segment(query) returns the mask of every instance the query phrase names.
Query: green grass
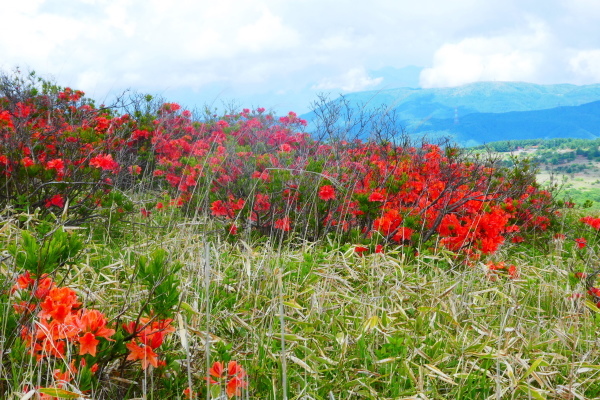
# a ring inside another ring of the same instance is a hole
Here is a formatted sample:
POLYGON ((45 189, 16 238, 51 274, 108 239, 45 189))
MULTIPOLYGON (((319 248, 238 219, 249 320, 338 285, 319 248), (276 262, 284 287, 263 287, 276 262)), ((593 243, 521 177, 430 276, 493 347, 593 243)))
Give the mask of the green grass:
MULTIPOLYGON (((231 243, 214 234, 209 222, 201 221, 196 224, 174 225, 166 229, 142 225, 119 242, 89 242, 84 257, 61 275, 77 291, 87 307, 96 307, 110 316, 131 313, 148 294, 135 286, 132 258, 160 247, 185 266, 181 271, 179 332, 170 336, 166 353, 178 362, 180 374, 190 374, 196 390, 203 391, 208 351, 211 359, 238 360, 249 372, 248 398, 283 399, 459 399, 600 398, 600 365, 597 334, 600 326, 600 312, 582 299, 571 300, 567 297, 575 292, 584 293, 583 282, 573 284, 568 277, 574 267, 586 267, 570 248, 555 240, 548 244, 544 255, 506 246, 492 259, 517 264, 521 277, 512 281, 506 276, 491 277, 483 261, 465 265, 446 253, 409 257, 398 251, 359 257, 352 248, 301 242, 289 247, 273 241, 231 243), (187 350, 182 344, 182 334, 188 341, 187 350)), ((128 384, 109 374, 102 390, 92 393, 91 398, 115 398, 105 393, 124 393, 116 388, 133 387, 128 393, 146 393, 147 399, 155 399, 153 381, 140 375, 128 384)), ((23 357, 19 371, 1 371, 0 378, 16 389, 12 398, 20 398, 16 390, 27 382, 34 382, 39 370, 35 363, 23 357)), ((4 244, 17 240, 17 227, 5 221, 0 231, 4 244)), ((20 267, 5 259, 1 269, 4 274, 17 272, 20 267)), ((179 387, 170 398, 181 398, 179 387)))

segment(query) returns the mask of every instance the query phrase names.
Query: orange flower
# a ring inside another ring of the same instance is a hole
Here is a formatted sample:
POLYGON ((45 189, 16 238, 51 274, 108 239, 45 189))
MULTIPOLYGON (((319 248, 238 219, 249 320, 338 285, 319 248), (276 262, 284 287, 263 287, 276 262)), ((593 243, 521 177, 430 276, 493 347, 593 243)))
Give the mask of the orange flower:
POLYGON ((102 313, 96 310, 81 310, 79 314, 78 327, 84 332, 88 332, 93 333, 95 337, 102 337, 108 340, 112 340, 108 338, 115 333, 115 330, 113 329, 106 328, 106 319, 102 313))
POLYGON ((144 370, 150 364, 157 368, 159 365, 158 355, 153 350, 159 347, 163 342, 166 335, 175 331, 175 328, 171 326, 172 319, 151 320, 150 318, 140 318, 140 323, 131 322, 123 325, 123 328, 137 340, 126 345, 130 352, 127 360, 142 360, 142 366, 144 370))
POLYGON ((33 293, 36 298, 41 299, 45 298, 48 294, 50 290, 54 287, 54 283, 51 278, 46 275, 42 275, 42 277, 36 280, 33 284, 34 291, 33 293))
POLYGON ((89 354, 95 357, 96 355, 96 349, 98 344, 100 343, 91 332, 89 332, 80 337, 78 341, 80 345, 79 355, 89 354))
POLYGON ((184 398, 189 399, 195 398, 196 397, 196 393, 189 387, 183 391, 184 398))
POLYGON ((81 305, 77 301, 77 295, 75 291, 67 287, 59 288, 55 287, 50 289, 47 295, 41 304, 42 311, 39 313, 40 318, 45 318, 47 319, 52 318, 59 322, 63 322, 66 317, 70 314, 73 309, 78 307, 81 305))
POLYGON ((399 243, 404 241, 406 240, 410 240, 413 232, 414 231, 410 228, 404 227, 400 227, 396 232, 392 238, 394 240, 399 243))
POLYGON ((385 212, 382 217, 376 219, 373 224, 373 228, 378 231, 385 236, 392 234, 397 228, 402 221, 402 217, 397 210, 391 210, 385 212))
POLYGON ((136 360, 141 360, 143 370, 147 369, 148 365, 158 366, 158 356, 153 350, 150 346, 143 345, 143 347, 134 342, 126 343, 126 346, 130 353, 127 358, 127 360, 135 361, 136 360))
MULTIPOLYGON (((213 363, 212 367, 208 371, 210 376, 217 379, 221 379, 223 374, 223 364, 218 361, 213 363)), ((210 384, 214 384, 218 383, 218 381, 211 378, 210 379, 210 384)))
POLYGON ((217 361, 213 365, 208 371, 209 375, 208 380, 208 384, 224 384, 226 389, 226 393, 229 398, 241 395, 241 389, 245 388, 249 385, 246 379, 246 373, 242 366, 235 361, 231 361, 228 363, 226 373, 225 373, 223 365, 221 362, 217 361))
POLYGON ((228 397, 239 396, 241 395, 241 389, 247 387, 248 383, 246 379, 246 373, 244 369, 235 361, 229 361, 227 369, 228 376, 230 379, 227 383, 226 388, 226 392, 228 397))
POLYGON ((35 282, 34 279, 32 279, 29 271, 26 271, 26 272, 20 275, 17 279, 17 284, 15 285, 14 290, 19 289, 25 289, 30 287, 35 282))

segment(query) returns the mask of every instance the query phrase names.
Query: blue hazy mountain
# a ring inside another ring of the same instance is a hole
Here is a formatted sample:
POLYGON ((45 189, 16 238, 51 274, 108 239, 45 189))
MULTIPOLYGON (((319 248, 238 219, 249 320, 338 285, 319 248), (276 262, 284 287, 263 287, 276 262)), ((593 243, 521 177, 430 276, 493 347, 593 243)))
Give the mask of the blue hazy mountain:
MULTIPOLYGON (((569 84, 543 85, 519 82, 478 82, 457 87, 424 89, 420 88, 401 88, 351 93, 344 96, 352 108, 385 109, 396 113, 399 126, 409 133, 422 136, 424 133, 431 137, 448 136, 463 145, 474 145, 498 140, 553 137, 567 137, 590 138, 600 136, 600 102, 600 84, 580 86, 569 84)), ((310 121, 314 118, 313 112, 302 116, 310 121)))
POLYGON ((593 139, 600 137, 600 100, 576 106, 567 106, 541 110, 525 111, 517 111, 502 113, 473 113, 458 118, 432 119, 428 120, 427 127, 416 128, 412 133, 449 137, 461 144, 471 146, 496 141, 530 139, 570 138, 593 139))

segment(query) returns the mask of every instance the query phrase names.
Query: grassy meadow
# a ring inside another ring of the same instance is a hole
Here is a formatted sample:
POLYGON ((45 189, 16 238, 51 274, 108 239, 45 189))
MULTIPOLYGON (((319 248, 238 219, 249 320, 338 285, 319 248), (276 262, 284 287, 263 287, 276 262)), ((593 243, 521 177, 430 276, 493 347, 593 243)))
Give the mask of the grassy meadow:
MULTIPOLYGON (((61 274, 66 283, 78 293, 86 307, 95 307, 115 316, 129 313, 151 297, 147 290, 132 279, 137 271, 131 260, 156 248, 166 249, 172 261, 181 263, 178 307, 176 313, 177 331, 166 340, 164 354, 174 375, 140 370, 124 379, 119 375, 119 364, 109 364, 99 386, 88 398, 184 398, 180 390, 170 392, 169 383, 186 387, 190 376, 202 399, 206 396, 207 365, 216 360, 237 360, 248 371, 248 390, 241 395, 248 398, 331 399, 365 398, 370 399, 526 399, 530 398, 589 399, 600 397, 600 368, 597 332, 600 321, 600 312, 586 296, 585 282, 571 279, 574 270, 587 270, 587 263, 597 259, 591 248, 583 261, 577 250, 560 240, 549 241, 539 251, 510 245, 492 257, 518 266, 518 277, 511 280, 507 274, 491 271, 483 261, 466 265, 444 250, 421 256, 408 256, 399 249, 390 249, 387 253, 358 256, 352 247, 300 241, 286 245, 269 240, 252 243, 242 241, 230 243, 212 231, 210 222, 181 223, 143 220, 123 238, 98 242, 86 231, 77 231, 86 238, 86 251, 61 274)), ((24 385, 33 386, 45 369, 25 354, 16 355, 17 345, 11 353, 4 349, 3 365, 12 365, 12 370, 3 370, 1 378, 8 398, 25 398, 24 385)), ((19 242, 19 230, 12 220, 4 220, 1 232, 3 244, 19 242)), ((69 365, 69 357, 48 361, 51 371, 69 365)), ((9 277, 17 268, 4 260, 3 275, 9 277)), ((59 382, 46 375, 48 387, 59 387, 59 382)), ((76 380, 66 387, 77 394, 76 380)))
POLYGON ((109 112, 84 99, 83 93, 35 80, 33 76, 0 78, 0 165, 3 209, 0 216, 0 399, 328 399, 600 399, 600 290, 597 285, 600 218, 592 210, 561 201, 536 181, 536 171, 526 163, 504 168, 495 155, 475 157, 459 149, 428 144, 348 141, 324 136, 317 140, 301 131, 304 122, 292 114, 278 118, 260 109, 216 117, 196 118, 174 103, 156 104, 147 95, 109 112))

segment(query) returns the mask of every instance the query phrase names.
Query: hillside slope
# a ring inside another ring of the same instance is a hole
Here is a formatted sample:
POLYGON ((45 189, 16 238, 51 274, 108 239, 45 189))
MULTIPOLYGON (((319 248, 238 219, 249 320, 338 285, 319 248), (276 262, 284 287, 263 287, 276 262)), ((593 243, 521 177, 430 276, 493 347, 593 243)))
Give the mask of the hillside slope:
MULTIPOLYGON (((397 116, 398 130, 403 129, 410 133, 421 136, 426 133, 429 137, 449 136, 463 145, 474 145, 492 141, 514 139, 567 137, 586 138, 594 138, 600 134, 598 112, 600 97, 600 84, 581 86, 569 84, 546 85, 518 82, 478 82, 457 87, 428 89, 404 88, 353 93, 345 95, 345 99, 353 109, 379 109, 383 107, 397 116)), ((315 120, 315 113, 311 112, 301 116, 309 121, 315 120)))
POLYGON ((594 139, 600 136, 600 100, 578 106, 551 108, 553 109, 500 113, 477 113, 469 114, 461 118, 431 119, 415 129, 413 133, 444 132, 460 143, 470 142, 469 144, 508 140, 536 139, 541 138, 545 139, 565 137, 587 139, 594 139))

